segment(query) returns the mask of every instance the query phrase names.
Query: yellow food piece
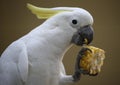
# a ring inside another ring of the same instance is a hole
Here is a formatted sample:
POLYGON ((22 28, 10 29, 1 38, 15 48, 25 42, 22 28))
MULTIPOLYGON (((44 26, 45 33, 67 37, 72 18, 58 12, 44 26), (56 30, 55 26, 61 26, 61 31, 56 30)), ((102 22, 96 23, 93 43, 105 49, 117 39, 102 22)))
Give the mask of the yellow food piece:
POLYGON ((86 45, 88 42, 88 41, 85 37, 84 42, 86 45))
POLYGON ((103 65, 103 61, 105 58, 105 51, 99 48, 91 46, 87 46, 84 48, 87 48, 91 50, 93 52, 91 52, 88 50, 86 51, 84 55, 83 55, 81 60, 80 61, 80 67, 84 70, 88 71, 90 75, 91 74, 95 74, 100 72, 101 70, 101 66, 103 65))

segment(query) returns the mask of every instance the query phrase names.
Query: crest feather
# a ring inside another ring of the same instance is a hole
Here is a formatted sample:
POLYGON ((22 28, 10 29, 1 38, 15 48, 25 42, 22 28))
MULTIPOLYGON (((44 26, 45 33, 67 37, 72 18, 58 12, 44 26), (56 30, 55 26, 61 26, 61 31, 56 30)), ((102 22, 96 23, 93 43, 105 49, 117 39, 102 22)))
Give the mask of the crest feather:
POLYGON ((55 15, 56 14, 60 13, 61 12, 65 12, 67 10, 56 10, 51 8, 47 8, 37 7, 33 5, 28 3, 27 6, 28 9, 32 11, 32 13, 36 15, 38 19, 47 19, 55 15))

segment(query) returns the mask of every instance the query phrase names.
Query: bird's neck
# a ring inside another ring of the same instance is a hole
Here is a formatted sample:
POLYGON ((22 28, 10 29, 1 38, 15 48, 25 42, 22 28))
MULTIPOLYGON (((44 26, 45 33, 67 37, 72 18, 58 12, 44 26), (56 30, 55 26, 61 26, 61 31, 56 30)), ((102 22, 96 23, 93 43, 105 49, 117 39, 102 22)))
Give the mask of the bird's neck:
POLYGON ((75 30, 69 29, 69 30, 61 28, 58 27, 60 26, 52 27, 54 28, 49 28, 49 25, 44 26, 46 27, 42 26, 38 27, 34 30, 33 30, 31 34, 35 36, 33 37, 38 37, 39 42, 45 41, 44 42, 42 45, 45 47, 43 48, 49 55, 53 55, 51 54, 55 55, 51 57, 54 57, 59 58, 61 61, 63 58, 63 56, 70 47, 72 46, 71 41, 73 35, 75 30))

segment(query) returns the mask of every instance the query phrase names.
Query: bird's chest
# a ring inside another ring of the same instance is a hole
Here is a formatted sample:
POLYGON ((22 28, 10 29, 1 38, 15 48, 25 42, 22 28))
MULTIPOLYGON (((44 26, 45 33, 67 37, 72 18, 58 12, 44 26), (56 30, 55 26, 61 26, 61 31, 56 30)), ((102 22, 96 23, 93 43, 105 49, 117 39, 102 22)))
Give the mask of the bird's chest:
POLYGON ((34 60, 30 62, 29 68, 29 72, 28 76, 29 74, 28 80, 29 84, 27 85, 33 85, 31 84, 38 85, 55 85, 53 84, 58 85, 59 75, 60 71, 59 62, 55 60, 45 59, 46 58, 42 58, 40 59, 34 59, 34 60))

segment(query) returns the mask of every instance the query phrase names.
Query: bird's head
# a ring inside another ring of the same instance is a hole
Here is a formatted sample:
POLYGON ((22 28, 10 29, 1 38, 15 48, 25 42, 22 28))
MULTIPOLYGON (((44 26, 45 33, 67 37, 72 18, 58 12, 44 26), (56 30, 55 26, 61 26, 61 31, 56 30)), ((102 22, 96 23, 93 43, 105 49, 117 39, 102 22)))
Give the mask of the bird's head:
POLYGON ((71 33, 72 34, 71 43, 73 43, 77 45, 81 45, 82 46, 84 44, 90 44, 93 39, 93 28, 92 30, 93 19, 90 13, 87 11, 81 8, 71 7, 64 7, 48 8, 42 8, 34 6, 30 4, 27 5, 27 6, 32 12, 33 13, 40 19, 46 19, 54 21, 49 23, 54 23, 55 25, 62 26, 60 27, 67 30, 71 30, 70 34, 71 33))

